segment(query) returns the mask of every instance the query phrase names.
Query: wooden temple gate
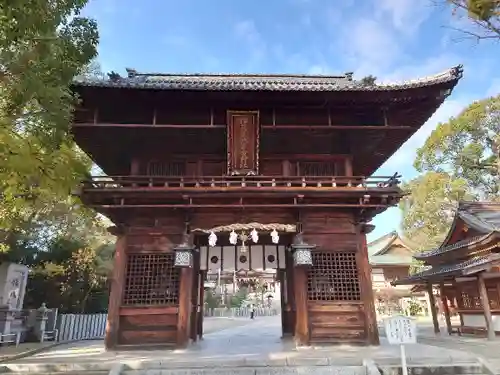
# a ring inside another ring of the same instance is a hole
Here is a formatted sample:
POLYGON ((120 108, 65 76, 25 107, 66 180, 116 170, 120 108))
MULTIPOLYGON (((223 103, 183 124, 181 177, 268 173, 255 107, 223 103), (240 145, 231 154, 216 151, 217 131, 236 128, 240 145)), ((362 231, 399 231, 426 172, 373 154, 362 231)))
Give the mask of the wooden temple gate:
POLYGON ((373 229, 370 220, 388 207, 396 205, 402 195, 397 174, 383 177, 368 177, 416 131, 446 98, 461 77, 461 67, 455 67, 439 75, 409 83, 368 87, 348 74, 341 76, 149 75, 129 70, 127 78, 112 73, 108 80, 75 82, 74 88, 83 100, 75 113, 73 131, 76 141, 107 173, 108 177, 94 177, 84 182, 80 196, 83 202, 110 218, 116 225, 112 230, 117 239, 109 308, 106 347, 184 346, 202 334, 203 272, 231 254, 235 269, 242 268, 267 253, 260 246, 278 246, 274 258, 263 256, 261 265, 277 268, 282 285, 284 306, 282 324, 284 336, 292 335, 300 346, 313 342, 379 344, 365 233, 373 229), (242 249, 244 242, 252 247, 250 251, 242 249), (253 228, 260 239, 253 241, 253 228))

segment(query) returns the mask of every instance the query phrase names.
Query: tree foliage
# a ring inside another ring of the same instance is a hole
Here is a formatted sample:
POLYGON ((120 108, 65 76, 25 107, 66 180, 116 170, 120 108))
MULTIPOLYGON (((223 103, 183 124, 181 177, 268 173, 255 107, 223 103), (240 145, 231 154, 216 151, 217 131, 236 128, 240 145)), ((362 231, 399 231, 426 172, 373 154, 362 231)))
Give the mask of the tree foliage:
POLYGON ((372 75, 368 75, 368 76, 363 77, 360 81, 362 85, 367 86, 374 86, 376 83, 376 77, 372 75))
POLYGON ((472 103, 456 117, 452 117, 445 123, 439 123, 422 147, 418 149, 414 166, 422 174, 403 187, 409 195, 404 198, 400 205, 403 212, 403 231, 412 241, 421 245, 421 250, 431 248, 442 243, 450 227, 457 202, 461 200, 500 200, 500 136, 500 95, 472 103))
POLYGON ((0 229, 4 231, 21 226, 32 218, 45 213, 47 202, 57 201, 61 197, 66 198, 73 187, 90 168, 89 159, 77 149, 68 133, 73 107, 77 99, 70 89, 71 81, 95 58, 98 39, 97 27, 94 21, 78 15, 88 0, 21 0, 0 4, 0 229))
POLYGON ((475 195, 481 199, 496 200, 500 198, 500 95, 475 102, 469 106, 456 117, 450 118, 448 122, 438 124, 436 128, 428 138, 423 146, 417 150, 417 155, 414 166, 420 172, 426 171, 447 172, 455 179, 459 178, 464 180, 475 195))
POLYGON ((35 262, 31 266, 25 303, 26 307, 36 308, 45 302, 49 308, 57 308, 62 312, 76 313, 91 312, 101 312, 107 309, 108 294, 106 281, 111 268, 111 263, 114 252, 114 246, 109 243, 104 243, 94 249, 83 240, 72 240, 64 238, 56 238, 46 251, 39 252, 35 262))
POLYGON ((460 28, 456 28, 466 37, 478 40, 487 39, 500 40, 500 0, 436 0, 440 3, 444 3, 451 6, 454 15, 460 18, 467 18, 468 23, 460 28))
POLYGON ((453 219, 453 215, 458 201, 470 198, 469 189, 465 180, 458 178, 453 178, 450 174, 431 171, 416 178, 403 186, 403 190, 409 194, 401 200, 400 205, 403 215, 403 219, 402 228, 405 236, 418 246, 417 250, 423 250, 435 247, 443 241, 446 234, 453 219))

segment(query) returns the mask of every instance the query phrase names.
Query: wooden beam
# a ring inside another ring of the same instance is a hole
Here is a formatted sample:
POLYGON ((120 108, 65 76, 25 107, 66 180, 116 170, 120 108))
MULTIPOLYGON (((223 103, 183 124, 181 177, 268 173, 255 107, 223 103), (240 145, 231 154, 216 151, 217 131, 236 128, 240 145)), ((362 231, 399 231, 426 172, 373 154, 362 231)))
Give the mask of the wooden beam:
POLYGON ((129 208, 146 208, 151 209, 155 208, 159 209, 170 208, 245 208, 387 208, 392 205, 386 204, 384 205, 380 204, 362 204, 364 205, 356 204, 302 204, 298 203, 298 204, 227 204, 154 204, 122 204, 88 205, 92 208, 118 208, 122 209, 129 208))
POLYGON ((294 125, 284 124, 282 125, 262 125, 261 129, 265 130, 268 129, 272 129, 276 130, 283 129, 291 130, 296 129, 296 130, 311 129, 318 130, 322 129, 327 130, 331 129, 346 130, 410 130, 417 130, 413 127, 409 126, 402 126, 368 125, 327 125, 329 124, 321 125, 294 125))
MULTIPOLYGON (((391 130, 415 130, 415 128, 410 126, 370 125, 302 125, 285 124, 281 125, 261 125, 260 129, 270 129, 277 130, 281 129, 294 130, 330 130, 334 129, 343 130, 382 130, 386 131, 391 130)), ((104 128, 161 128, 184 129, 215 129, 217 128, 224 129, 228 126, 225 124, 160 124, 156 123, 146 124, 134 124, 112 123, 72 123, 73 128, 97 127, 104 128)))
POLYGON ((439 322, 437 314, 436 303, 433 291, 432 283, 428 283, 427 286, 427 291, 429 299, 431 312, 432 316, 434 332, 435 334, 439 334, 440 332, 439 322))
POLYGON ((479 273, 477 278, 478 282, 478 287, 485 320, 487 335, 488 340, 495 340, 495 332, 492 317, 490 305, 484 278, 483 273, 479 273))
POLYGON ((448 334, 451 335, 452 333, 452 326, 451 321, 450 312, 448 304, 448 300, 446 296, 444 286, 444 282, 440 282, 440 296, 443 309, 445 316, 445 320, 448 334))
POLYGON ((72 126, 74 128, 84 128, 88 127, 101 128, 143 128, 147 129, 156 128, 162 128, 185 129, 212 129, 216 128, 225 129, 227 125, 212 125, 208 124, 204 125, 190 124, 182 125, 184 124, 131 124, 109 123, 95 123, 97 124, 89 123, 73 123, 72 126))

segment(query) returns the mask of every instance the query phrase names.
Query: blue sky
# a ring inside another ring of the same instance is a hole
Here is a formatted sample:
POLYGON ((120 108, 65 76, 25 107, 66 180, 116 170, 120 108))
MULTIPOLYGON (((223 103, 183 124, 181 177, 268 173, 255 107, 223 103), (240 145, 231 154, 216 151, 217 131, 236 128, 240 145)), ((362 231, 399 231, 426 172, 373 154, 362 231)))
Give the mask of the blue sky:
MULTIPOLYGON (((321 74, 353 72, 357 78, 373 73, 380 81, 391 82, 433 75, 460 63, 464 65, 464 77, 452 95, 427 123, 382 166, 376 174, 387 175, 400 171, 406 181, 417 174, 412 165, 416 148, 422 144, 438 122, 445 121, 473 101, 500 92, 500 70, 494 66, 500 55, 499 45, 492 42, 463 41, 462 35, 452 29, 466 21, 452 17, 450 10, 434 6, 432 0, 274 0, 266 2, 225 0, 186 0, 182 1, 160 0, 90 0, 84 14, 98 20, 100 35, 99 60, 105 72, 113 70, 122 73, 127 66, 143 72, 214 72, 237 73, 306 73, 321 74)), ((375 218, 376 229, 368 239, 373 239, 399 227, 400 217, 398 208, 393 208, 375 218)))

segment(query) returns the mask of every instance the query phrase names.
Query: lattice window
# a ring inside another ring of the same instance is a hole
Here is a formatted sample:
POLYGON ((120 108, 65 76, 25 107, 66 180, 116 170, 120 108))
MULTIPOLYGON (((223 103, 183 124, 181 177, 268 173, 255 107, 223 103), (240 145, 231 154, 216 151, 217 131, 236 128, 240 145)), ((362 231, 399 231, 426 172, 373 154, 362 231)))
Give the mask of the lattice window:
POLYGON ((147 176, 184 176, 186 173, 186 166, 184 162, 178 161, 160 161, 152 160, 147 165, 147 176))
POLYGON ((174 254, 129 254, 127 262, 125 285, 123 299, 123 305, 176 305, 178 302, 179 286, 179 269, 174 267, 174 254))
POLYGON ((356 260, 356 253, 351 251, 345 252, 312 252, 314 266, 310 270, 308 276, 308 299, 313 301, 317 300, 322 301, 357 301, 361 299, 359 278, 356 260))
POLYGON ((489 301, 490 308, 493 309, 498 309, 500 308, 500 304, 498 300, 499 294, 498 296, 498 292, 496 286, 494 287, 488 287, 487 289, 487 293, 489 301))
POLYGON ((308 176, 336 176, 336 162, 299 162, 299 168, 300 172, 299 175, 308 176))
POLYGON ((471 291, 470 293, 466 291, 462 291, 461 296, 462 294, 462 300, 463 308, 466 309, 474 310, 478 309, 478 310, 482 308, 481 305, 480 297, 475 293, 471 291))

